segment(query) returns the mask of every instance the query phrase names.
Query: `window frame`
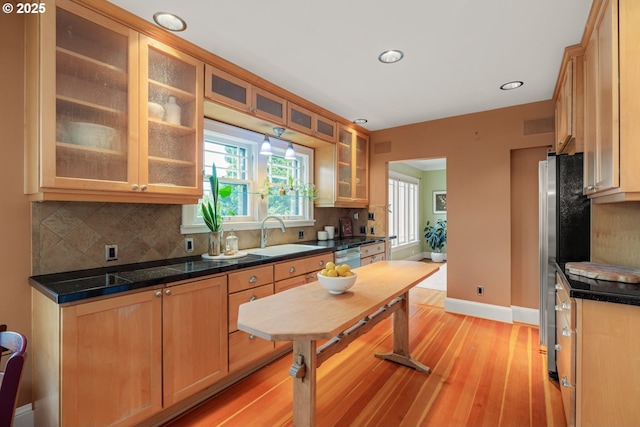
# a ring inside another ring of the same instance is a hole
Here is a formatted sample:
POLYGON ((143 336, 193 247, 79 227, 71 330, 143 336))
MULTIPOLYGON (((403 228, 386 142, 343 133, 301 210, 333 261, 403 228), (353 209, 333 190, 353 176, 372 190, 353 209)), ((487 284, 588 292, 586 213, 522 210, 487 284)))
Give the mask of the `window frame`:
POLYGON ((391 248, 396 250, 420 245, 421 241, 420 226, 419 227, 420 215, 420 179, 396 172, 390 171, 388 179, 389 195, 389 204, 392 209, 388 216, 389 223, 387 231, 389 235, 396 235, 396 238, 390 240, 391 248), (403 191, 404 205, 401 213, 399 208, 401 196, 399 191, 400 183, 411 186, 403 191), (413 209, 404 209, 408 203, 413 206, 413 209), (400 228, 402 222, 403 225, 402 236, 400 228), (413 201, 409 196, 413 191, 413 201), (392 191, 392 182, 394 182, 393 187, 392 191))
MULTIPOLYGON (((259 149, 264 139, 264 135, 255 132, 205 118, 204 123, 204 133, 210 133, 221 139, 221 143, 237 144, 249 147, 249 162, 253 178, 249 187, 250 194, 248 204, 253 205, 254 209, 247 217, 224 216, 223 231, 237 230, 257 230, 261 228, 262 219, 267 216, 268 203, 266 199, 262 199, 258 193, 259 188, 267 175, 267 157, 259 154, 259 149)), ((210 232, 197 211, 197 205, 182 205, 182 221, 180 229, 181 234, 187 234, 206 233, 210 232)), ((281 217, 287 227, 314 226, 314 200, 308 199, 303 207, 305 217, 288 218, 286 215, 281 217)), ((306 162, 306 173, 308 184, 313 184, 314 156, 314 149, 293 143, 296 154, 302 161, 306 162)), ((289 143, 269 134, 273 152, 283 156, 289 143)), ((212 172, 203 171, 203 178, 212 172)), ((233 182, 233 179, 220 179, 226 182, 233 182)))

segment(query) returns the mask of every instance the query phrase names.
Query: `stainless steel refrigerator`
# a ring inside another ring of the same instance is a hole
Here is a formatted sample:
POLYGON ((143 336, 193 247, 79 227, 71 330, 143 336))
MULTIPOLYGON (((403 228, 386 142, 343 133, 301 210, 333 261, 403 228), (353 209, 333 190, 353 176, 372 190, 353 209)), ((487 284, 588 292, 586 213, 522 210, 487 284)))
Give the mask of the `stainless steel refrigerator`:
POLYGON ((569 156, 550 153, 546 160, 539 163, 539 198, 540 286, 540 327, 539 332, 541 345, 547 345, 549 375, 557 378, 556 357, 555 351, 556 339, 555 296, 555 263, 561 266, 568 261, 590 261, 590 201, 583 194, 583 157, 582 153, 569 156))

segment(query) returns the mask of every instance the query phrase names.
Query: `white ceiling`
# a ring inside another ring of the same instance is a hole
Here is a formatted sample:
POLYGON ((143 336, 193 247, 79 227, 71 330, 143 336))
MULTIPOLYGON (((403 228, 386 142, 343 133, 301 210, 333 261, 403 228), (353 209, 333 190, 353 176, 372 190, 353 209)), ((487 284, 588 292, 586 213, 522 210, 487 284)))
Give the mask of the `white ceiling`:
POLYGON ((551 99, 564 48, 580 42, 592 0, 394 0, 216 0, 156 0, 152 1, 110 0, 116 4, 150 21, 156 11, 172 12, 181 16, 189 26, 180 36, 252 72, 273 83, 347 119, 367 118, 366 129, 375 130, 462 114, 551 99), (381 64, 377 58, 380 52, 390 49, 404 50, 405 58, 397 64, 381 64), (512 80, 524 80, 524 86, 514 91, 501 91, 498 86, 512 80))

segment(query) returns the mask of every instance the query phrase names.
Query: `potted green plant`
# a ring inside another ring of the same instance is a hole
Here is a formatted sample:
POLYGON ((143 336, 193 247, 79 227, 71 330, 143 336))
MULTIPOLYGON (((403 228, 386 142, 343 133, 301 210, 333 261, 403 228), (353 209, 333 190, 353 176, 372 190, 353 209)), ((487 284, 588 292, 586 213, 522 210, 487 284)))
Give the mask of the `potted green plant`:
POLYGON ((447 239, 447 220, 438 219, 434 225, 431 225, 429 221, 424 229, 424 236, 428 244, 432 248, 431 257, 432 261, 437 262, 444 262, 444 255, 442 250, 446 243, 447 239))
POLYGON ((229 197, 233 188, 229 185, 220 188, 216 167, 214 163, 212 166, 212 173, 209 178, 211 186, 212 200, 204 200, 202 204, 202 214, 205 223, 210 230, 208 254, 212 256, 221 255, 222 227, 223 219, 220 199, 229 197))

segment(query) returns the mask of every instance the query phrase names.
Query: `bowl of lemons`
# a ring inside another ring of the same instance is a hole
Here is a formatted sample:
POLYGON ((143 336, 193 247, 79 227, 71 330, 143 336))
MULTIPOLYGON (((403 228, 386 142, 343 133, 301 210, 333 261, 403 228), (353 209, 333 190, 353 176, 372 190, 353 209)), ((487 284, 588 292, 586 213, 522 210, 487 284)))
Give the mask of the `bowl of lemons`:
POLYGON ((351 270, 349 265, 345 264, 341 265, 336 265, 332 262, 328 262, 324 269, 317 273, 318 280, 322 286, 332 294, 341 294, 351 288, 355 283, 357 278, 357 274, 351 270))

